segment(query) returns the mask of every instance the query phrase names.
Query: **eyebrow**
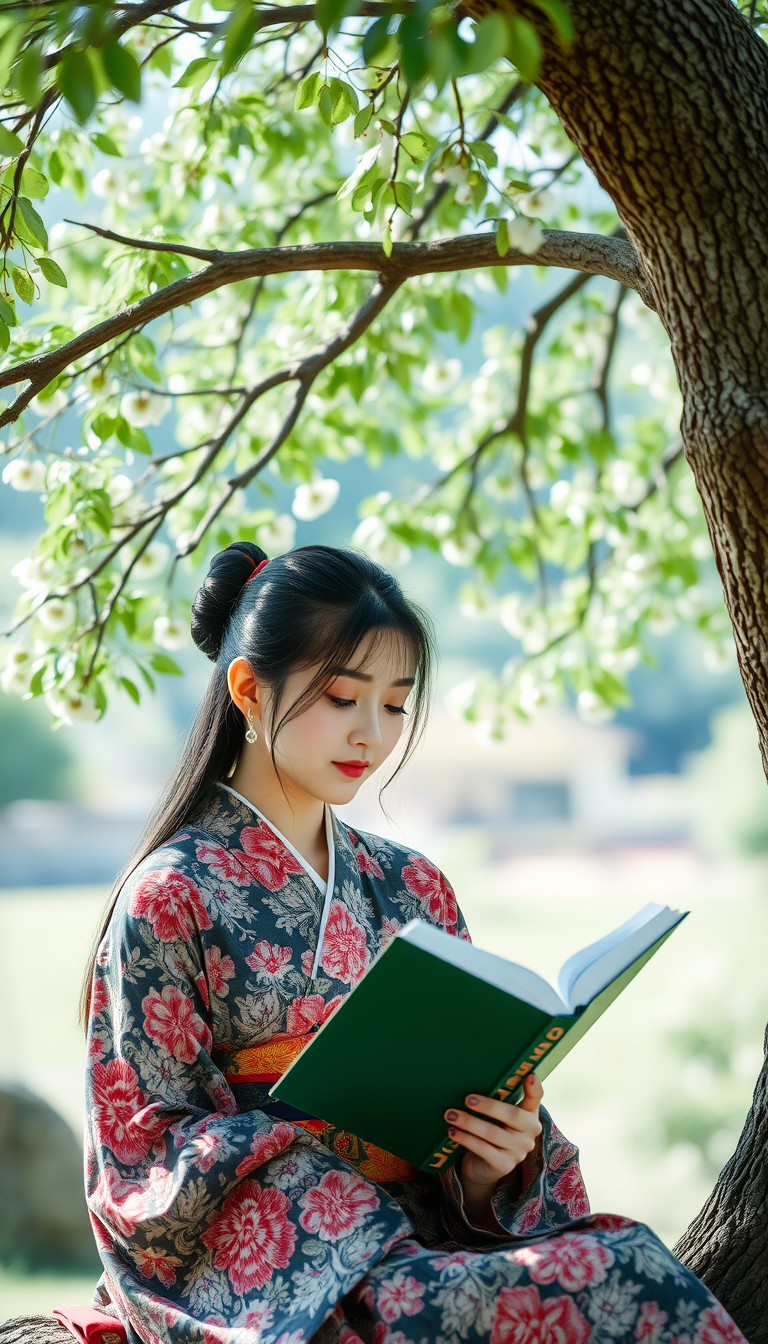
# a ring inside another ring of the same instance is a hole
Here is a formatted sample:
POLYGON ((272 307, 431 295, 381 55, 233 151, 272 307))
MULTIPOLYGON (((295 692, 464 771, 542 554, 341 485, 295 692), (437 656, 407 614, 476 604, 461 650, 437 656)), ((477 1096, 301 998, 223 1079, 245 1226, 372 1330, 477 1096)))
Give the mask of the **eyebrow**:
MULTIPOLYGON (((332 673, 333 677, 345 677, 361 681, 367 683, 371 683, 374 679, 371 675, 354 669, 346 668, 339 668, 332 673)), ((390 683, 391 686, 398 687, 412 687, 415 682, 414 677, 408 678, 401 678, 390 683)))

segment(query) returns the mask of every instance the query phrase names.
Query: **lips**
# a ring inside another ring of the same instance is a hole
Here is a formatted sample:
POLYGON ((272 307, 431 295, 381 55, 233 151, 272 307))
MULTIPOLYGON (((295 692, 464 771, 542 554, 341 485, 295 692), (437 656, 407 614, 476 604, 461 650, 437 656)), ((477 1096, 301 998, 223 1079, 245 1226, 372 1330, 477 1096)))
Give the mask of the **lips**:
POLYGON ((366 761, 354 760, 342 762, 334 761, 331 763, 342 773, 348 777, 357 779, 361 777, 370 764, 366 761))

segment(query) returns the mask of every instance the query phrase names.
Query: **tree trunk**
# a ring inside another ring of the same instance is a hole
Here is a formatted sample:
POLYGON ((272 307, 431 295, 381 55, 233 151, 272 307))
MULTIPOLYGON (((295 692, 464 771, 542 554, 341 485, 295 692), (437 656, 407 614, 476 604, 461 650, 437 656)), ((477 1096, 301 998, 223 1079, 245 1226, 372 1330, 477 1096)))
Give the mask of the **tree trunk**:
MULTIPOLYGON (((658 312, 668 333, 683 395, 683 440, 702 501, 732 623, 740 671, 757 725, 764 766, 768 775, 768 238, 764 224, 768 187, 768 51, 730 0, 569 0, 577 38, 570 52, 561 48, 548 21, 530 0, 515 3, 537 28, 545 50, 539 84, 602 186, 611 196, 646 269, 658 312)), ((707 1205, 678 1245, 680 1256, 724 1302, 752 1344, 768 1344, 768 1067, 764 1065, 737 1152, 724 1170, 707 1205)), ((494 0, 468 0, 476 16, 494 8, 494 0)))

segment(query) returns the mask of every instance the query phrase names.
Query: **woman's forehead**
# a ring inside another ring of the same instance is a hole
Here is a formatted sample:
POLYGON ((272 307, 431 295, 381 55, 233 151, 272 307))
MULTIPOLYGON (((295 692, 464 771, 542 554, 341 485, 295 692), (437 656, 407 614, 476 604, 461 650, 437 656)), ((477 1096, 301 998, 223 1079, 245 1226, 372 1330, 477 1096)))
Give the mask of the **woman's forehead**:
POLYGON ((367 682, 375 682, 390 685, 396 683, 413 684, 415 672, 415 657, 408 641, 397 630, 380 629, 371 632, 363 638, 357 647, 341 666, 333 670, 336 676, 346 675, 367 682))

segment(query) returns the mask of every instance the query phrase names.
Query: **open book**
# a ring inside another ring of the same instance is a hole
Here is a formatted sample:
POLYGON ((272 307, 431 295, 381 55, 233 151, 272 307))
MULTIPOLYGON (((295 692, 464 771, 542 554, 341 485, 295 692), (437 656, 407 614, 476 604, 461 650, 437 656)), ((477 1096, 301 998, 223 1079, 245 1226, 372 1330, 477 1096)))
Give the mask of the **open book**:
POLYGON ((546 1077, 618 996, 686 915, 652 902, 604 938, 575 954, 562 966, 555 989, 531 970, 479 949, 420 920, 404 926, 270 1092, 280 1100, 396 1154, 424 1170, 438 1170, 451 1164, 460 1146, 448 1138, 443 1112, 450 1106, 463 1108, 465 1096, 474 1091, 515 1104, 521 1097, 526 1073, 546 1077))

